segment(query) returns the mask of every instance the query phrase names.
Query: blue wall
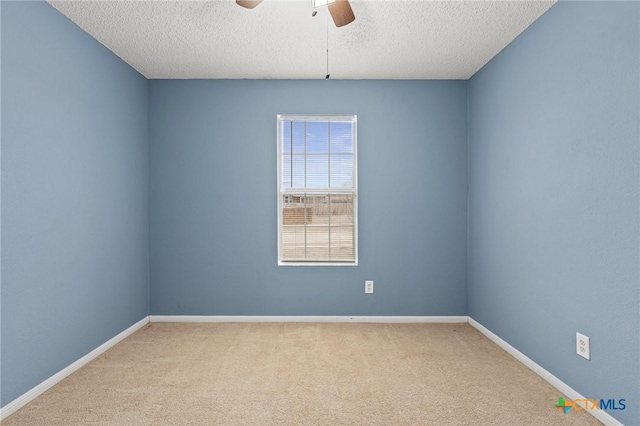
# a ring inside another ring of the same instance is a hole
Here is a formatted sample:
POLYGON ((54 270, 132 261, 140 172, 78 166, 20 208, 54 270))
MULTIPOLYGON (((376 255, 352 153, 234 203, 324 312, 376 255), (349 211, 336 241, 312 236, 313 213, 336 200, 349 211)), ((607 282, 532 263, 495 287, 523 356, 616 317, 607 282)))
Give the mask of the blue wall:
POLYGON ((589 398, 627 398, 627 410, 610 413, 627 424, 640 424, 640 397, 639 233, 640 2, 560 2, 551 9, 469 81, 470 206, 469 241, 469 315, 474 318, 569 385, 589 398), (591 338, 592 360, 588 361, 575 354, 575 333, 579 331, 591 338))
POLYGON ((463 81, 150 81, 150 108, 151 314, 248 315, 466 315, 467 135, 466 131, 467 83, 463 81), (276 115, 280 113, 356 113, 358 117, 359 239, 359 267, 307 267, 277 266, 276 115), (364 279, 375 279, 375 294, 364 295, 364 279))
POLYGON ((142 76, 44 2, 2 2, 2 193, 2 222, 1 357, 2 381, 1 406, 6 404, 92 350, 148 314, 148 83, 142 76))

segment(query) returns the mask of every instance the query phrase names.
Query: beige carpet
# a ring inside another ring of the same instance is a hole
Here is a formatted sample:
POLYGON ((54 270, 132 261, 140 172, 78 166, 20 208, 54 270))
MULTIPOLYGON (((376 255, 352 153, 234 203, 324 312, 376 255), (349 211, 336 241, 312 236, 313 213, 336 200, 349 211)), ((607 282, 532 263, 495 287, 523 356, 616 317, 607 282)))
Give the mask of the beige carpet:
POLYGON ((467 324, 283 324, 265 323, 187 324, 153 323, 134 334, 5 420, 6 425, 361 425, 583 425, 600 423, 588 414, 572 410, 566 414, 554 408, 560 393, 467 324))

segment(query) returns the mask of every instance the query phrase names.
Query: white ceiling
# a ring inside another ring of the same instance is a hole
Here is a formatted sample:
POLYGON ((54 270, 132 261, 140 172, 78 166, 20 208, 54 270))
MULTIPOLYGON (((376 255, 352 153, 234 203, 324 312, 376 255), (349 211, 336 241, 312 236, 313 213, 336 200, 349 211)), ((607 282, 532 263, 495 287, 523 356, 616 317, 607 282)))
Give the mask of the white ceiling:
POLYGON ((136 0, 114 1, 51 1, 52 5, 146 77, 152 79, 323 79, 326 73, 327 63, 326 45, 328 34, 329 52, 329 70, 332 79, 468 79, 554 4, 555 0, 513 1, 399 1, 350 0, 357 20, 345 27, 335 28, 325 6, 313 18, 311 0, 266 0, 253 10, 241 8, 232 0, 202 1, 142 1, 136 0))

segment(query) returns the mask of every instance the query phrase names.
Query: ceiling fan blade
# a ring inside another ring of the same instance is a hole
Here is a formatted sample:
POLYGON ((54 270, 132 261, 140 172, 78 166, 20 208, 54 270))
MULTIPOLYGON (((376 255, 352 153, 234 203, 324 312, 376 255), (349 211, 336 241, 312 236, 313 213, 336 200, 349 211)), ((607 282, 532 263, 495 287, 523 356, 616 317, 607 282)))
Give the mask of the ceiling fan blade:
POLYGON ((355 16, 351 7, 348 0, 337 0, 333 2, 328 4, 328 8, 336 27, 341 27, 350 23, 355 20, 355 16))
POLYGON ((236 0, 236 4, 240 6, 248 9, 252 9, 259 5, 263 0, 236 0))

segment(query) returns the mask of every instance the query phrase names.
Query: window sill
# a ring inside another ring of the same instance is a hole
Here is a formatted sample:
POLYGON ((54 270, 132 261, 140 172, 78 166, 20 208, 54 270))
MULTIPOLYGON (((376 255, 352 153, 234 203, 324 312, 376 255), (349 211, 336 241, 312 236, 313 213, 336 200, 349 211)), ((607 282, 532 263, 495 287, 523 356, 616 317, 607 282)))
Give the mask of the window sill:
POLYGON ((279 261, 277 266, 358 266, 357 260, 356 262, 311 262, 289 261, 279 261))

